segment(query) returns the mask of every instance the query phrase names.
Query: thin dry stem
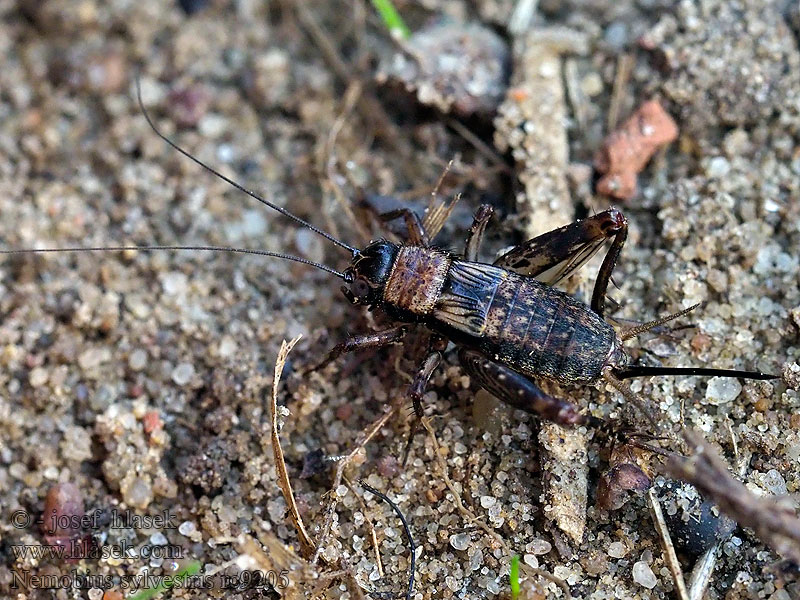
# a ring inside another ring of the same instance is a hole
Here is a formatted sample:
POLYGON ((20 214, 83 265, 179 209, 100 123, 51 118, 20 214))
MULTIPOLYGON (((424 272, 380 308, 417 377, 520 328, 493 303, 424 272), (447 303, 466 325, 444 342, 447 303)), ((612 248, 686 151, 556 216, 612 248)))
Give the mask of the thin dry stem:
POLYGON ((617 127, 622 109, 625 93, 625 89, 630 79, 634 63, 634 56, 631 54, 623 54, 618 58, 616 74, 613 86, 612 95, 608 113, 607 124, 607 129, 609 132, 614 131, 617 127))
POLYGON ((294 497, 281 445, 278 431, 277 408, 277 397, 280 380, 285 363, 289 353, 302 336, 298 336, 287 343, 284 339, 281 345, 276 362, 274 373, 270 405, 271 425, 271 436, 273 449, 278 477, 278 482, 288 507, 290 516, 297 530, 302 552, 306 557, 311 555, 314 551, 315 545, 304 525, 294 497))
POLYGON ((353 80, 345 92, 342 110, 330 130, 325 142, 323 151, 320 155, 319 171, 325 173, 321 187, 330 189, 334 196, 339 206, 343 211, 352 225, 356 228, 363 242, 368 242, 370 238, 370 233, 352 211, 351 203, 344 193, 337 181, 339 175, 336 169, 338 161, 336 153, 336 145, 339 134, 362 94, 364 85, 359 80, 353 80))
POLYGON ((357 499, 362 509, 362 513, 368 528, 376 559, 376 564, 379 575, 382 579, 385 575, 382 563, 376 532, 373 521, 369 516, 369 512, 366 504, 361 495, 355 489, 351 482, 347 477, 343 477, 344 482, 347 487, 354 495, 357 499))
POLYGON ((672 576, 677 594, 679 600, 688 600, 688 594, 685 581, 680 563, 677 557, 673 543, 659 501, 652 486, 647 493, 647 500, 659 539, 664 553, 664 558, 672 576))

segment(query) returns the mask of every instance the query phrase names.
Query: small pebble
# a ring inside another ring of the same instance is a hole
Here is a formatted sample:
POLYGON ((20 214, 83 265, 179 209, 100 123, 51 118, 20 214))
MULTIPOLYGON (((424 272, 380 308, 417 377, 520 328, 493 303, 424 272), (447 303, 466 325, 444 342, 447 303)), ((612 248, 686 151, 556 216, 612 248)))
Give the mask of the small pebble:
POLYGON ((109 348, 90 348, 78 356, 78 365, 85 371, 90 370, 99 366, 104 363, 108 362, 111 358, 111 353, 109 348))
POLYGON ((541 555, 549 553, 552 549, 552 544, 546 540, 538 538, 534 538, 525 548, 528 549, 535 555, 541 555))
POLYGON ((594 97, 600 94, 604 89, 602 77, 598 73, 593 71, 584 76, 580 85, 584 94, 589 97, 594 97))
POLYGON ((707 176, 711 178, 721 178, 728 174, 730 170, 730 163, 724 157, 718 156, 712 158, 707 162, 706 171, 707 176))
POLYGON ((149 505, 153 498, 153 493, 151 484, 145 479, 141 477, 136 477, 127 485, 122 485, 121 490, 124 501, 131 506, 136 508, 145 509, 149 505))
POLYGON ((193 521, 184 521, 179 525, 178 530, 180 534, 188 537, 192 535, 196 531, 196 527, 193 521))
POLYGON ((210 102, 209 94, 203 86, 197 85, 190 85, 185 88, 174 90, 168 96, 170 114, 173 120, 181 127, 195 127, 208 109, 210 102))
POLYGON ((87 596, 89 600, 102 600, 104 593, 102 589, 98 588, 92 588, 87 591, 87 596))
POLYGON ((635 582, 648 589, 653 589, 658 582, 657 578, 648 564, 643 561, 637 561, 633 566, 632 571, 632 575, 635 582))
POLYGON ((616 558, 623 558, 627 554, 627 550, 624 544, 619 541, 615 541, 610 544, 607 551, 609 556, 616 558))
POLYGON ((305 227, 297 231, 295 235, 295 244, 301 255, 315 262, 320 262, 324 259, 325 251, 321 242, 321 238, 313 232, 305 227))
POLYGON ((189 363, 181 363, 175 367, 172 372, 171 377, 174 383, 181 386, 188 384, 194 376, 195 372, 194 366, 189 363))
POLYGON ((707 403, 715 405, 726 404, 736 399, 742 390, 742 386, 736 378, 713 377, 708 381, 705 398, 707 403))
POLYGON ((150 543, 154 545, 161 546, 165 545, 169 542, 162 532, 156 532, 150 536, 150 543))
POLYGON ((232 357, 235 353, 237 349, 237 345, 235 341, 232 337, 228 336, 223 336, 219 343, 218 352, 220 357, 224 358, 228 358, 232 357))
POLYGON ((604 41, 615 50, 621 50, 626 45, 628 37, 628 27, 624 22, 616 21, 610 24, 606 29, 604 36, 604 41))
POLYGON ((141 371, 146 366, 147 360, 147 354, 144 350, 138 349, 132 352, 129 357, 128 361, 128 365, 131 370, 136 371, 141 371))
POLYGON ((170 272, 162 275, 161 280, 163 290, 165 294, 173 296, 184 294, 186 291, 188 283, 188 279, 185 273, 179 272, 170 272))
MULTIPOLYGON (((53 485, 48 491, 45 501, 42 517, 42 530, 47 539, 68 540, 76 537, 80 533, 78 520, 84 516, 84 504, 82 492, 76 485, 70 482, 64 482, 53 485)), ((58 543, 56 540, 48 543, 58 543)))
POLYGON ((470 536, 466 533, 458 533, 450 536, 449 541, 451 546, 457 550, 461 551, 466 550, 470 543, 470 536))
POLYGON ((37 367, 32 369, 29 375, 29 382, 31 386, 35 388, 40 387, 46 384, 49 378, 49 374, 47 369, 41 367, 37 367))

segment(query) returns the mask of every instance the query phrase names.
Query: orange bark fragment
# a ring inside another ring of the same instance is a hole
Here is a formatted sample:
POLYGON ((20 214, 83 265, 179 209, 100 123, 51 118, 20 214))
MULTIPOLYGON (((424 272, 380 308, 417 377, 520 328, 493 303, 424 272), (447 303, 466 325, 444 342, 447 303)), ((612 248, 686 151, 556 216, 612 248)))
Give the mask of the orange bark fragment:
POLYGON ((594 165, 597 170, 605 175, 597 182, 597 192, 621 199, 629 199, 636 194, 636 176, 660 147, 675 140, 678 134, 678 128, 675 122, 657 101, 648 101, 641 106, 623 125, 607 136, 594 158, 594 165))

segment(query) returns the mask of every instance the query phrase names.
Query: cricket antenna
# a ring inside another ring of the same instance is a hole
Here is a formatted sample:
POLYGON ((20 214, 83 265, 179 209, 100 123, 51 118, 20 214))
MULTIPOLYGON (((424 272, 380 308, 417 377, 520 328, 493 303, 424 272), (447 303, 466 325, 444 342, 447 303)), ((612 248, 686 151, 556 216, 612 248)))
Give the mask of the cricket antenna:
POLYGON ((117 246, 95 247, 81 247, 61 248, 0 250, 0 255, 23 254, 64 253, 113 251, 150 251, 171 250, 204 251, 238 253, 274 257, 309 265, 336 276, 347 281, 347 276, 343 273, 327 266, 304 258, 286 254, 254 249, 249 249, 232 247, 156 245, 157 246, 117 246))
POLYGON ((683 367, 662 367, 640 366, 632 366, 614 371, 614 375, 619 379, 625 379, 637 377, 673 375, 694 376, 711 376, 752 379, 755 380, 766 380, 777 379, 781 376, 755 371, 732 370, 709 368, 683 367))
POLYGON ((155 125, 147 111, 142 100, 140 79, 137 74, 135 81, 139 107, 148 124, 158 137, 175 150, 225 182, 263 204, 304 226, 333 243, 351 252, 354 257, 359 254, 359 250, 339 240, 330 234, 318 228, 283 208, 269 201, 222 174, 217 170, 196 157, 165 136, 155 125))

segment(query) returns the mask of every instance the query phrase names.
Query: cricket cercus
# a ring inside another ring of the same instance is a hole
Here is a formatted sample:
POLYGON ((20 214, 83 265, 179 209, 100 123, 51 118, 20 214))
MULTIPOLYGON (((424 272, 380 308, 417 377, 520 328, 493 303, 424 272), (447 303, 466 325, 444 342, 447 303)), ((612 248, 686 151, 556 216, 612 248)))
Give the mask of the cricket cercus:
POLYGON ((477 209, 462 256, 431 247, 429 234, 414 213, 405 208, 383 216, 387 218, 404 217, 408 232, 408 242, 398 244, 385 240, 374 241, 362 250, 351 246, 236 183, 165 137, 153 123, 138 97, 142 112, 155 133, 174 149, 244 193, 311 230, 351 254, 351 265, 343 271, 299 257, 269 251, 203 246, 163 246, 5 250, 0 253, 97 251, 120 250, 206 250, 259 254, 304 263, 323 270, 344 280, 343 293, 351 303, 382 310, 398 324, 382 331, 356 336, 336 346, 316 368, 322 367, 345 352, 384 346, 402 340, 411 324, 422 325, 434 333, 430 351, 413 380, 409 392, 417 415, 422 416, 421 400, 428 381, 441 360, 447 339, 458 345, 460 362, 471 378, 505 403, 566 426, 589 421, 573 404, 544 393, 532 379, 545 378, 564 384, 592 384, 604 379, 640 408, 654 426, 656 420, 648 414, 624 380, 633 377, 657 375, 701 375, 773 380, 776 376, 759 372, 705 368, 681 368, 634 366, 622 341, 689 312, 692 308, 618 332, 604 319, 605 297, 611 274, 627 236, 627 220, 615 207, 546 233, 513 248, 490 265, 478 261, 481 239, 493 210, 486 204, 477 209), (610 246, 599 271, 589 306, 552 286, 570 275, 609 242, 610 246))

